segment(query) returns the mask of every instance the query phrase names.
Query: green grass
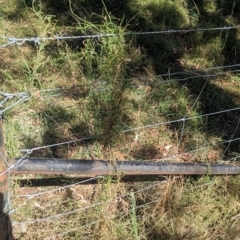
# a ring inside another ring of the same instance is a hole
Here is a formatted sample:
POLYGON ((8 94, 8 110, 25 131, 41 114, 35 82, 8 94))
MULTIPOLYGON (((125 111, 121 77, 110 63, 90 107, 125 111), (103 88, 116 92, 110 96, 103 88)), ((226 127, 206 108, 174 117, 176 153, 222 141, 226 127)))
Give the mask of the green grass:
MULTIPOLYGON (((123 132, 129 129, 187 118, 238 107, 240 102, 239 93, 239 74, 227 72, 231 69, 206 72, 206 68, 239 63, 240 57, 240 30, 219 31, 143 36, 123 36, 126 31, 156 31, 170 29, 205 28, 239 25, 239 1, 174 1, 158 0, 105 1, 47 1, 16 1, 0 1, 0 35, 20 37, 63 35, 63 36, 114 33, 115 37, 79 40, 55 41, 42 41, 40 45, 28 43, 0 48, 0 76, 1 92, 29 92, 31 98, 6 112, 4 118, 4 131, 9 159, 20 156, 19 149, 29 149, 93 136, 92 140, 36 150, 30 156, 90 159, 157 161, 168 158, 172 161, 201 162, 210 163, 223 161, 239 155, 239 141, 233 142, 225 152, 227 145, 221 142, 240 137, 240 133, 238 129, 239 117, 238 111, 161 125, 155 127, 123 132), (162 82, 218 72, 226 72, 213 78, 196 78, 181 82, 162 82), (172 155, 182 154, 200 148, 201 150, 174 157, 172 155), (156 77, 167 72, 166 76, 156 77), (176 71, 184 73, 175 75, 176 71)), ((45 191, 52 188, 48 186, 35 187, 30 179, 26 187, 20 183, 29 177, 25 175, 11 177, 12 208, 22 206, 10 216, 13 222, 28 221, 82 208, 88 208, 62 217, 31 224, 13 225, 15 239, 44 239, 55 234, 67 233, 54 239, 235 239, 239 239, 239 177, 172 177, 151 188, 144 189, 156 183, 146 178, 145 182, 124 182, 120 176, 108 177, 99 180, 98 184, 79 185, 26 200, 22 195, 45 191), (157 199, 159 202, 145 205, 157 199)), ((3 106, 8 106, 16 100, 14 97, 3 106)), ((48 177, 36 176, 40 181, 48 177)), ((64 176, 55 176, 60 180, 64 180, 64 176)), ((71 184, 73 179, 63 183, 71 184)))

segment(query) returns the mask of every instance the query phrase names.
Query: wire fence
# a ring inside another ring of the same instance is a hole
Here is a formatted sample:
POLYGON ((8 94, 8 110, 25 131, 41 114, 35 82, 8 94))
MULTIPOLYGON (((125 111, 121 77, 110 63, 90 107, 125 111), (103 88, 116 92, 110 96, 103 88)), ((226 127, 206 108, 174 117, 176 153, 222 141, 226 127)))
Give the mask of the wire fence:
MULTIPOLYGON (((141 209, 147 209, 148 206, 157 204, 162 201, 165 187, 169 183, 168 178, 164 181, 145 185, 139 189, 132 189, 127 188, 121 189, 119 184, 105 200, 98 192, 100 201, 85 198, 81 194, 79 202, 81 206, 67 204, 65 199, 73 199, 73 188, 80 188, 83 183, 91 183, 94 179, 98 182, 95 186, 101 186, 101 192, 107 183, 106 177, 100 176, 71 184, 67 184, 63 186, 37 190, 33 193, 18 194, 19 200, 13 207, 10 199, 11 210, 4 217, 16 215, 15 219, 12 223, 16 234, 22 234, 29 225, 45 228, 47 225, 47 229, 49 236, 44 239, 58 239, 70 233, 79 231, 79 229, 86 228, 86 232, 90 232, 93 225, 97 225, 101 222, 113 219, 117 221, 122 218, 130 219, 141 209), (22 212, 27 212, 26 208, 33 208, 30 210, 38 212, 30 217, 20 216, 22 212), (40 198, 50 198, 51 204, 41 201, 41 204, 37 203, 40 198), (95 211, 92 217, 86 217, 88 210, 95 211), (60 198, 56 197, 56 192, 64 191, 60 198), (61 229, 63 224, 69 225, 68 230, 61 229), (136 199, 140 199, 140 194, 146 197, 137 203, 136 199), (52 203, 60 200, 61 206, 52 203), (56 234, 51 233, 54 228, 58 229, 56 234), (103 216, 106 211, 111 212, 104 218, 103 216), (121 204, 126 206, 120 208, 121 204), (65 203, 68 207, 63 207, 65 203), (69 216, 74 216, 74 218, 69 218, 69 216)), ((129 78, 123 81, 130 83, 130 88, 134 88, 138 91, 140 87, 144 87, 148 86, 155 87, 162 84, 166 84, 196 81, 203 78, 202 86, 199 89, 198 94, 194 95, 194 101, 187 107, 185 107, 185 113, 181 112, 181 117, 178 116, 173 119, 171 113, 164 119, 161 117, 159 122, 144 125, 140 124, 128 125, 118 131, 118 133, 126 136, 131 132, 134 136, 133 144, 138 141, 139 135, 161 127, 169 128, 174 124, 181 124, 178 130, 178 134, 175 138, 176 144, 176 152, 172 153, 167 149, 171 149, 173 144, 170 143, 164 148, 168 153, 150 160, 159 161, 176 161, 179 159, 184 159, 187 155, 187 160, 200 156, 204 153, 210 154, 208 149, 212 150, 221 147, 222 149, 218 162, 225 161, 236 161, 240 156, 236 151, 234 156, 226 158, 228 151, 232 144, 240 141, 238 130, 240 121, 239 114, 240 107, 236 106, 206 113, 199 114, 194 112, 200 103, 203 93, 208 86, 209 82, 213 82, 222 81, 217 77, 233 74, 238 76, 240 64, 231 64, 201 69, 170 72, 157 75, 147 75, 129 78), (232 133, 225 138, 219 137, 214 143, 208 142, 201 147, 192 149, 187 147, 183 148, 184 137, 188 125, 198 119, 205 123, 209 117, 219 118, 226 114, 234 116, 231 123, 232 133)), ((111 90, 104 81, 98 83, 84 84, 71 84, 68 86, 14 93, 0 92, 0 115, 2 116, 17 107, 21 112, 21 106, 28 101, 39 102, 48 100, 57 102, 61 98, 64 102, 73 89, 87 87, 93 92, 107 92, 111 90)), ((66 36, 56 35, 49 37, 11 37, 1 36, 2 44, 1 49, 16 45, 20 47, 27 43, 31 42, 38 45, 46 41, 59 41, 110 38, 119 36, 119 34, 105 33, 101 33, 93 35, 73 36, 66 36)), ((94 134, 88 136, 65 141, 18 149, 18 153, 23 154, 13 165, 5 156, 1 156, 6 164, 5 170, 0 173, 0 177, 10 172, 16 166, 24 160, 39 150, 48 149, 75 144, 85 143, 90 140, 97 140, 102 135, 94 134)), ((226 31, 240 27, 227 27, 187 29, 172 29, 160 31, 146 32, 127 32, 122 34, 122 36, 134 36, 168 34, 214 31, 226 31)), ((94 195, 94 187, 91 187, 92 195, 94 195)), ((40 238, 32 231, 32 236, 40 238)), ((73 107, 79 107, 78 102, 73 107)))

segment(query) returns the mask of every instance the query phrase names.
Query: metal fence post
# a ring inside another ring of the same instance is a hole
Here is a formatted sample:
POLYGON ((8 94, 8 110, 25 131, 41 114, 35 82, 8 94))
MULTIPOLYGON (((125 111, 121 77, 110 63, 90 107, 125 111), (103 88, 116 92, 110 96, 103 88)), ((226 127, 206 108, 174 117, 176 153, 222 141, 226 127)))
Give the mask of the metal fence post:
POLYGON ((6 156, 5 151, 3 134, 2 117, 1 115, 0 117, 0 240, 7 240, 12 239, 12 232, 11 223, 9 218, 7 214, 8 214, 9 208, 9 199, 8 184, 8 180, 9 172, 5 173, 4 172, 6 171, 7 167, 5 160, 6 156))

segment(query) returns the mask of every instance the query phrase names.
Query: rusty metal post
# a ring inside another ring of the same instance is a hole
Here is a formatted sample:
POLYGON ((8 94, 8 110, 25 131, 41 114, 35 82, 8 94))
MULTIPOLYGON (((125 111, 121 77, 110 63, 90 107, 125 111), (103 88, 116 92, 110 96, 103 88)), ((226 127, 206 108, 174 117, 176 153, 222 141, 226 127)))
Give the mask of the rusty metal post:
POLYGON ((9 200, 8 183, 8 179, 9 173, 3 173, 5 172, 7 168, 5 160, 6 157, 4 144, 3 133, 2 121, 2 117, 0 115, 0 239, 3 240, 7 240, 12 239, 11 224, 8 216, 7 216, 9 209, 9 200))

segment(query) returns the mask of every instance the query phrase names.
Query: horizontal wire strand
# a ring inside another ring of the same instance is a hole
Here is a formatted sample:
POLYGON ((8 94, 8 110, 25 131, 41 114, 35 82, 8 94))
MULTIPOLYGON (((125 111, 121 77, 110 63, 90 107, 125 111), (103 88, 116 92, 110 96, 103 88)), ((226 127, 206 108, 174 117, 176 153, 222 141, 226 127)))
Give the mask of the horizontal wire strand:
MULTIPOLYGON (((104 201, 100 202, 99 202, 86 207, 80 208, 70 211, 58 214, 45 218, 33 220, 31 220, 23 222, 13 222, 13 224, 31 224, 39 222, 42 222, 57 218, 71 214, 81 211, 87 210, 102 204, 103 202, 104 201)), ((108 199, 108 203, 110 203, 115 200, 119 198, 123 198, 130 195, 130 194, 134 194, 139 193, 152 188, 159 185, 159 183, 155 184, 153 184, 149 186, 145 187, 142 189, 138 190, 134 192, 130 192, 120 196, 113 198, 109 200, 108 199)), ((104 202, 105 204, 105 201, 104 202)))
MULTIPOLYGON (((47 238, 44 239, 47 240, 55 238, 54 239, 57 237, 68 234, 69 233, 80 229, 83 228, 91 226, 101 221, 102 220, 99 220, 92 222, 88 224, 75 228, 62 233, 53 235, 47 238)), ((154 200, 150 202, 137 206, 134 209, 136 210, 150 205, 155 203, 159 202, 159 199, 155 199, 157 200, 154 200)), ((107 219, 111 219, 117 217, 118 217, 129 212, 129 210, 125 211, 124 211, 119 214, 113 215, 107 218, 107 219)))
POLYGON ((210 113, 194 116, 191 117, 178 119, 170 121, 162 122, 161 123, 151 124, 139 127, 134 128, 130 128, 122 131, 122 133, 124 133, 138 130, 142 130, 151 128, 155 128, 159 126, 166 125, 178 122, 182 122, 198 118, 205 117, 209 116, 216 115, 228 112, 240 110, 240 107, 236 108, 235 108, 219 111, 210 113))
POLYGON ((135 32, 126 32, 121 34, 107 33, 98 34, 90 35, 68 36, 60 36, 57 34, 53 36, 49 37, 26 37, 20 38, 12 37, 0 36, 3 40, 8 41, 8 42, 0 46, 0 48, 3 48, 12 45, 18 45, 20 46, 27 42, 32 42, 36 45, 40 45, 41 40, 42 41, 49 41, 53 40, 57 41, 68 40, 92 39, 98 39, 111 37, 126 36, 136 36, 149 35, 168 34, 179 33, 184 34, 192 32, 216 31, 224 31, 233 29, 237 29, 240 27, 238 26, 223 26, 225 27, 207 28, 203 28, 181 29, 173 29, 158 31, 135 32))

